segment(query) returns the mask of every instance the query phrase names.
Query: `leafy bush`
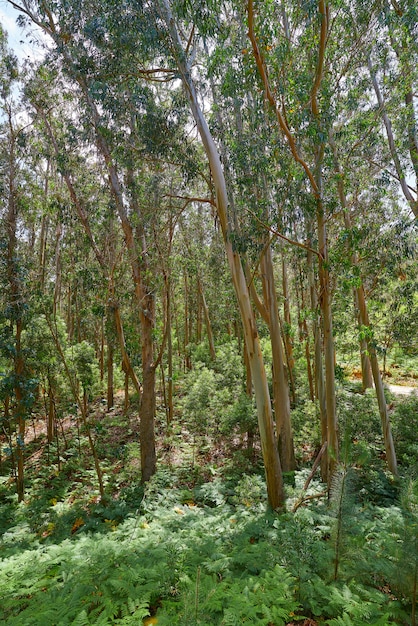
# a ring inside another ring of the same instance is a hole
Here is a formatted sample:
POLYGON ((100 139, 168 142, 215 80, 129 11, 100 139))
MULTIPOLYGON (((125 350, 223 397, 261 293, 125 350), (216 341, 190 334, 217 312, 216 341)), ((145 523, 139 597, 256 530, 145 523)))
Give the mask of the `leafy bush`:
POLYGON ((403 467, 408 468, 408 473, 417 475, 418 469, 418 441, 417 437, 418 427, 418 396, 412 395, 398 402, 395 408, 393 416, 393 436, 399 464, 403 467))
POLYGON ((235 424, 242 421, 246 423, 251 420, 253 414, 252 405, 243 399, 243 367, 241 358, 233 341, 218 348, 216 362, 196 362, 193 370, 188 373, 185 383, 185 395, 183 401, 183 416, 189 430, 195 435, 209 437, 218 435, 222 432, 227 434, 235 424))

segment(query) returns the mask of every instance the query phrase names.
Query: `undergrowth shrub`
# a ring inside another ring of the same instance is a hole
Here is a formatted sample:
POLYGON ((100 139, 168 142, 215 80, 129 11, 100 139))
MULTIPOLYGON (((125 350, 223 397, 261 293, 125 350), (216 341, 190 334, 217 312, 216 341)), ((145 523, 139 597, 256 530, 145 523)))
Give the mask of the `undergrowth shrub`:
POLYGON ((267 495, 265 481, 258 475, 244 475, 237 484, 235 488, 235 494, 232 498, 232 502, 235 504, 240 504, 248 507, 252 507, 260 504, 263 506, 266 501, 267 495))
POLYGON ((308 460, 302 457, 302 452, 308 441, 311 443, 311 449, 320 449, 321 443, 320 421, 319 416, 319 410, 316 403, 310 400, 306 400, 305 402, 297 404, 292 411, 292 422, 294 433, 295 454, 297 455, 299 463, 308 460))
POLYGON ((413 626, 417 623, 418 575, 418 480, 411 480, 407 479, 403 487, 400 500, 400 504, 398 508, 393 507, 388 516, 383 539, 379 536, 377 540, 382 554, 386 553, 391 567, 383 570, 382 574, 392 591, 403 603, 408 610, 410 622, 413 626))
POLYGON ((180 612, 178 605, 167 602, 158 614, 158 624, 170 626, 187 624, 191 626, 214 624, 221 624, 227 626, 238 626, 244 623, 250 623, 259 626, 267 626, 273 623, 278 626, 284 626, 299 607, 298 603, 293 599, 293 578, 281 566, 276 566, 273 570, 264 572, 260 576, 237 579, 217 580, 212 576, 205 575, 198 569, 193 579, 184 580, 182 594, 184 598, 180 612))
POLYGON ((392 419, 393 425, 393 434, 395 447, 397 454, 398 461, 401 467, 408 470, 408 475, 418 477, 418 440, 417 436, 418 428, 418 396, 413 395, 404 398, 396 404, 392 419))
POLYGON ((381 426, 377 403, 374 390, 368 390, 363 394, 353 392, 343 386, 337 387, 337 400, 339 427, 340 432, 343 437, 348 427, 353 439, 366 442, 369 448, 377 449, 382 446, 381 426))
MULTIPOLYGON (((247 430, 248 426, 255 423, 255 410, 252 402, 246 398, 243 392, 243 378, 244 374, 242 359, 235 342, 230 342, 218 348, 216 361, 204 360, 195 362, 194 367, 187 375, 185 381, 185 391, 182 404, 183 412, 183 421, 192 435, 202 438, 218 437, 222 435, 229 435, 238 424, 240 431, 247 430)), ((203 358, 202 350, 197 353, 203 358)))
POLYGON ((401 590, 394 574, 404 560, 404 569, 412 573, 415 509, 413 497, 407 494, 408 513, 397 507, 377 508, 371 502, 360 516, 360 508, 347 497, 347 489, 339 487, 340 495, 330 509, 326 503, 313 504, 294 513, 277 514, 266 512, 263 501, 264 483, 258 476, 244 476, 232 483, 217 475, 213 481, 190 488, 172 489, 178 478, 172 469, 161 469, 145 488, 139 509, 131 510, 126 500, 83 506, 76 511, 64 501, 50 506, 57 518, 71 513, 83 516, 84 522, 72 535, 67 524, 67 537, 54 545, 52 536, 44 538, 30 533, 21 511, 29 504, 20 505, 21 521, 0 543, 0 621, 11 625, 80 624, 139 624, 146 615, 155 613, 159 624, 199 624, 206 626, 225 624, 287 624, 303 614, 334 624, 382 624, 405 623, 405 615, 411 615, 411 574, 401 590), (337 550, 339 561, 337 580, 333 580, 337 550), (411 541, 405 539, 407 526, 411 541), (26 544, 21 538, 27 533, 26 544))

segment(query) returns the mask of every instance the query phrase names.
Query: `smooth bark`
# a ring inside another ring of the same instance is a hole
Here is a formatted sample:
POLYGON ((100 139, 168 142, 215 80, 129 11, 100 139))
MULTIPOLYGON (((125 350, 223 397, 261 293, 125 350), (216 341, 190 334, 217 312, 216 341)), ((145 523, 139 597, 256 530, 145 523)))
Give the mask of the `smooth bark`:
POLYGON ((273 426, 271 403, 256 323, 240 258, 231 241, 228 214, 228 199, 225 178, 219 154, 199 104, 189 65, 186 58, 168 0, 158 0, 158 7, 169 32, 174 56, 209 163, 215 188, 217 213, 223 236, 226 253, 238 302, 251 371, 255 396, 269 502, 273 510, 282 507, 284 500, 284 491, 281 466, 273 426))
POLYGON ((288 369, 289 380, 293 404, 296 404, 296 394, 294 374, 294 370, 295 364, 293 354, 293 346, 291 334, 291 325, 290 304, 287 265, 283 249, 281 250, 282 265, 282 279, 283 301, 283 318, 284 322, 283 333, 288 369))
POLYGON ((274 280, 271 246, 268 245, 261 261, 261 271, 263 283, 264 301, 268 313, 269 327, 272 349, 273 371, 273 397, 277 437, 282 468, 286 472, 294 470, 296 466, 290 412, 290 404, 288 382, 284 364, 284 353, 281 334, 280 324, 274 280))
POLYGON ((198 276, 198 289, 203 309, 206 330, 209 347, 210 354, 212 361, 216 361, 216 353, 213 333, 209 313, 209 309, 207 305, 200 276, 198 276))

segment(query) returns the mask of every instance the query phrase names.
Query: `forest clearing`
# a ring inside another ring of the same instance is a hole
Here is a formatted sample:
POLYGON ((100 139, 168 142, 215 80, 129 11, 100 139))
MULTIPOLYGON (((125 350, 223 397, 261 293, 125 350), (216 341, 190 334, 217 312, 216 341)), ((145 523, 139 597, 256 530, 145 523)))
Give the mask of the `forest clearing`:
POLYGON ((11 626, 159 625, 364 626, 417 626, 418 564, 418 9, 415 0, 247 0, 101 0, 4 0, 0 1, 0 553, 0 624, 11 626))

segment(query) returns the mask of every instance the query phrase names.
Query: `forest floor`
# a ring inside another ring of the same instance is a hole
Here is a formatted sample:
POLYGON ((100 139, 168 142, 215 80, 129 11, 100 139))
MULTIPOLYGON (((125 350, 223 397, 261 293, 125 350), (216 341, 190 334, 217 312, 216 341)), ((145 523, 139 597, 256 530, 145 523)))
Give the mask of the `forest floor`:
MULTIPOLYGON (((360 394, 348 385, 339 388, 342 423, 348 414, 361 441, 352 440, 348 469, 342 466, 342 476, 351 486, 346 495, 343 487, 334 486, 341 499, 328 501, 318 474, 306 492, 303 486, 311 469, 314 452, 310 420, 297 425, 297 448, 313 450, 309 455, 300 453, 297 471, 286 477, 287 511, 277 514, 267 510, 259 441, 249 457, 244 433, 202 436, 190 432, 186 422, 177 416, 168 431, 164 407, 159 403, 156 422, 159 471, 145 487, 139 483, 138 405, 136 397, 125 412, 122 393, 116 395, 114 408, 109 411, 101 398, 91 403, 89 423, 105 476, 107 500, 100 499, 85 430, 74 415, 66 415, 58 426, 60 445, 46 443, 45 419, 41 413, 27 426, 26 500, 18 506, 5 471, 0 481, 0 624, 46 626, 54 625, 119 624, 213 626, 250 623, 260 626, 349 626, 409 624, 411 572, 416 563, 405 538, 415 539, 415 509, 401 513, 400 488, 385 471, 374 394, 360 394), (301 499, 302 505, 292 512, 293 504, 301 499)), ((414 464, 412 442, 416 440, 417 388, 390 384, 386 387, 395 395, 393 415, 402 469, 408 477, 414 464), (402 405, 406 412, 400 424, 402 405)))

